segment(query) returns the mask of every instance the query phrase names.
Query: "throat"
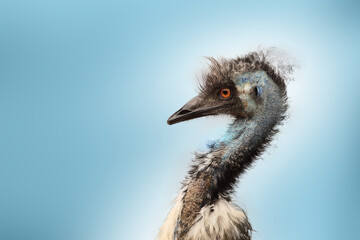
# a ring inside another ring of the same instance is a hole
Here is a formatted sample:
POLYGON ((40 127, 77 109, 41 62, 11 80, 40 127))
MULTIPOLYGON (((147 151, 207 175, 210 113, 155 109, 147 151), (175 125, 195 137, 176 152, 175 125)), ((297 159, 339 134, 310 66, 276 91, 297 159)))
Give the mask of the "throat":
POLYGON ((245 172, 262 152, 266 143, 269 142, 274 132, 274 128, 278 121, 278 119, 267 119, 265 122, 263 118, 257 118, 242 120, 235 120, 228 130, 224 137, 218 142, 218 147, 223 149, 221 155, 216 159, 214 159, 216 163, 211 166, 207 170, 212 177, 212 187, 213 197, 217 199, 217 195, 228 196, 232 190, 239 176, 245 172))
POLYGON ((264 119, 261 117, 257 117, 252 119, 245 119, 235 120, 228 130, 224 137, 218 142, 219 146, 224 146, 225 150, 221 158, 220 167, 229 163, 233 167, 239 167, 244 164, 246 164, 250 161, 255 159, 258 155, 260 148, 268 138, 273 130, 277 122, 276 119, 264 119))

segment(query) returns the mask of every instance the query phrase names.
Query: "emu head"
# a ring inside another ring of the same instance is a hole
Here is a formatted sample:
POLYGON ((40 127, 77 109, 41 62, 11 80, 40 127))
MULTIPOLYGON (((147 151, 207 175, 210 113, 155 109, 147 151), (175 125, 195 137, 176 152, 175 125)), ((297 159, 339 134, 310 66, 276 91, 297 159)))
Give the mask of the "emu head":
POLYGON ((188 120, 205 116, 222 114, 231 116, 237 119, 244 119, 267 115, 279 115, 282 119, 287 107, 286 102, 286 86, 285 84, 286 74, 292 72, 292 65, 285 65, 278 69, 272 66, 271 60, 265 52, 252 52, 244 57, 233 59, 222 59, 218 61, 212 58, 208 58, 210 61, 209 72, 203 75, 203 83, 200 87, 200 94, 192 99, 170 117, 167 121, 169 125, 188 120))

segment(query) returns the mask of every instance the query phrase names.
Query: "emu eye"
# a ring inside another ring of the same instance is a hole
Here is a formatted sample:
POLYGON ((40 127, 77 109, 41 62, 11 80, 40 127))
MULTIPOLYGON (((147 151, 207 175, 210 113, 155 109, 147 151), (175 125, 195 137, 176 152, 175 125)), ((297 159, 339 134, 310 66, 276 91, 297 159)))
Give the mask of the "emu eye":
POLYGON ((220 90, 220 96, 224 99, 226 99, 230 97, 231 96, 231 92, 229 88, 224 88, 220 90))

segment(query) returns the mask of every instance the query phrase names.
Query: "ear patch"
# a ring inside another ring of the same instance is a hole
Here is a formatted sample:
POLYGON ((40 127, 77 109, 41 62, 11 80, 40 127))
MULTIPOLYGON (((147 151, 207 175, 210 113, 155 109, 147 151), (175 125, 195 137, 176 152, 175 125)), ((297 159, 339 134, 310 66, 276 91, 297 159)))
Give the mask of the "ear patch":
POLYGON ((262 87, 258 86, 256 86, 255 89, 256 96, 258 96, 258 97, 262 95, 262 87))

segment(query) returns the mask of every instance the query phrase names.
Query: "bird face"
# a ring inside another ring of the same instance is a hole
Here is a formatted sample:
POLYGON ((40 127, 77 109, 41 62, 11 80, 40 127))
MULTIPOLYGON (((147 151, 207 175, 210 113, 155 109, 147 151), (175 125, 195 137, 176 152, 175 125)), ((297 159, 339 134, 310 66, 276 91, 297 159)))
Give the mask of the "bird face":
POLYGON ((238 119, 252 117, 263 102, 263 93, 268 81, 268 75, 263 71, 257 71, 234 75, 233 77, 228 76, 224 76, 220 79, 215 79, 211 78, 206 81, 198 96, 195 97, 188 102, 168 119, 167 123, 171 125, 177 123, 188 120, 205 116, 216 115, 229 115, 238 119))

